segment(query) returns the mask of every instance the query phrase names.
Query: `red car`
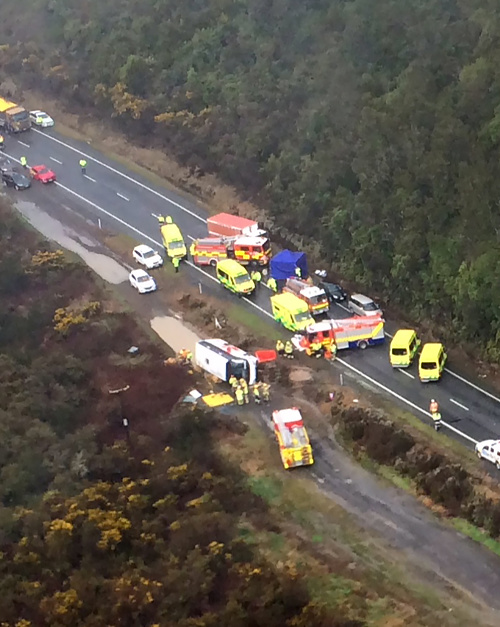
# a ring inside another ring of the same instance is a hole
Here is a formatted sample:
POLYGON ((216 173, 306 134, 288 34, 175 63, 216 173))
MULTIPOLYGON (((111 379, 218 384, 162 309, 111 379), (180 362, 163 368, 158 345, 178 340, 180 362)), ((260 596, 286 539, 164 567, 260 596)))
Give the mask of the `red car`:
POLYGON ((56 181, 56 177, 55 173, 44 165, 39 165, 31 167, 31 174, 34 180, 38 180, 45 184, 56 181))

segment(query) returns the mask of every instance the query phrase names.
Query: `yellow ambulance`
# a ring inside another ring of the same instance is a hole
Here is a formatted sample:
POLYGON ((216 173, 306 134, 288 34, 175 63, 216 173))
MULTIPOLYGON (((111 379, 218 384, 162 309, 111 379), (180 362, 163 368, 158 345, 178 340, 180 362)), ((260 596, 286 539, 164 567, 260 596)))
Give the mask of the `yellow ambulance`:
POLYGON ((305 301, 293 294, 287 292, 275 295, 270 298, 272 307, 272 312, 275 320, 283 325, 287 329, 294 332, 304 330, 315 322, 310 313, 308 304, 305 301))
POLYGON ((227 289, 240 296, 249 295, 255 290, 255 284, 245 268, 235 260, 229 259, 218 261, 216 268, 216 276, 220 283, 227 289))
POLYGON ((444 347, 441 343, 427 343, 423 345, 419 360, 419 377, 422 382, 438 381, 441 377, 447 358, 444 347))
POLYGON ((165 251, 168 257, 171 258, 177 257, 182 259, 187 256, 187 249, 181 232, 178 226, 173 223, 165 223, 160 228, 163 243, 165 251))
POLYGON ((390 344, 389 354, 390 362, 393 367, 404 368, 409 367, 418 352, 421 342, 414 330, 408 329, 401 329, 396 332, 390 344))

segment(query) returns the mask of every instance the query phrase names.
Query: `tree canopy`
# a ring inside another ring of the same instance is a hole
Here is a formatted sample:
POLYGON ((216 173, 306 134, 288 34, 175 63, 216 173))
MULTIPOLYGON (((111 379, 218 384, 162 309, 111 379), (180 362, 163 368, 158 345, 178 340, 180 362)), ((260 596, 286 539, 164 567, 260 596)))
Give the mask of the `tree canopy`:
POLYGON ((500 349, 500 310, 496 276, 500 272, 499 209, 500 72, 497 61, 500 37, 500 8, 493 0, 126 0, 35 0, 6 0, 2 61, 8 73, 22 69, 25 76, 78 103, 114 116, 125 130, 146 143, 160 143, 186 163, 202 165, 266 204, 276 223, 322 243, 323 255, 340 274, 405 309, 416 319, 433 319, 459 339, 477 342, 496 358, 500 349))

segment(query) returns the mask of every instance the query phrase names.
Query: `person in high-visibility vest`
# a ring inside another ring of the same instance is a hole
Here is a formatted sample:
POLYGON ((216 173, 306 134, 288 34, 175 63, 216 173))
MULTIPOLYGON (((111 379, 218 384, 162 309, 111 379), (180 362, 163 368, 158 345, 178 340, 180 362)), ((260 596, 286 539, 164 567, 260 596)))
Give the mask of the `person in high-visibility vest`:
POLYGON ((238 381, 238 380, 234 374, 232 374, 229 379, 228 382, 230 385, 234 393, 239 384, 238 381))
POLYGON ((255 270, 251 272, 251 278, 254 282, 257 288, 260 286, 260 281, 261 283, 262 277, 261 273, 259 270, 255 270))
POLYGON ((270 387, 269 383, 265 382, 261 382, 261 389, 263 401, 266 403, 268 403, 270 399, 270 387))
POLYGON ((244 378, 240 378, 239 383, 242 390, 243 392, 245 405, 249 403, 249 390, 247 381, 244 378))
POLYGON ((20 163, 23 168, 26 168, 28 164, 27 163, 27 158, 25 156, 21 156, 20 159, 20 163))
POLYGON ((313 356, 317 358, 321 358, 323 351, 323 346, 321 342, 317 341, 310 343, 307 353, 309 356, 313 356))
POLYGON ((284 351, 285 357, 292 359, 294 356, 294 348, 292 343, 289 339, 285 342, 284 351))
POLYGON ((283 356, 284 354, 285 345, 284 344, 282 340, 278 339, 276 343, 276 353, 277 351, 278 355, 283 356))
POLYGON ((277 292, 278 288, 276 280, 277 279, 271 278, 268 279, 267 283, 267 287, 273 291, 273 292, 277 292))
POLYGON ((172 256, 172 263, 176 273, 180 272, 179 271, 180 261, 179 257, 174 256, 173 258, 172 256))
POLYGON ((239 386, 238 386, 235 391, 235 395, 236 399, 238 405, 241 406, 244 404, 244 393, 241 387, 239 386))
POLYGON ((0 149, 3 150, 4 148, 4 139, 3 135, 0 134, 0 149))
POLYGON ((260 384, 261 383, 257 382, 253 385, 253 388, 252 388, 254 400, 256 404, 260 404, 261 403, 260 390, 260 384))
POLYGON ((296 266, 295 269, 295 274, 297 278, 302 278, 302 272, 300 267, 298 266, 296 266))
POLYGON ((435 399, 431 399, 429 409, 434 423, 434 427, 436 431, 439 431, 441 424, 442 420, 441 419, 441 415, 439 411, 439 405, 435 399))
POLYGON ((84 158, 80 159, 79 164, 83 175, 87 174, 86 173, 87 162, 84 158))
POLYGON ((173 222, 172 217, 170 216, 166 216, 164 221, 165 221, 166 224, 172 224, 173 222))

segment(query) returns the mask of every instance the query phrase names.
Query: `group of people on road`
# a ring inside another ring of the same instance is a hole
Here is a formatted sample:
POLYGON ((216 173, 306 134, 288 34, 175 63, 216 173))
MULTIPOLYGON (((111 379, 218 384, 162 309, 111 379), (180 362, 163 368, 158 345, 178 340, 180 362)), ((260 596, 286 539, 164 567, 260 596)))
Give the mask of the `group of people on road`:
MULTIPOLYGON (((233 374, 229 379, 229 384, 230 384, 234 395, 236 399, 237 405, 241 406, 250 402, 250 387, 247 382, 243 377, 239 379, 233 374)), ((270 384, 262 381, 263 382, 255 382, 251 387, 253 398, 255 404, 261 404, 261 402, 269 403, 270 399, 270 384)))

